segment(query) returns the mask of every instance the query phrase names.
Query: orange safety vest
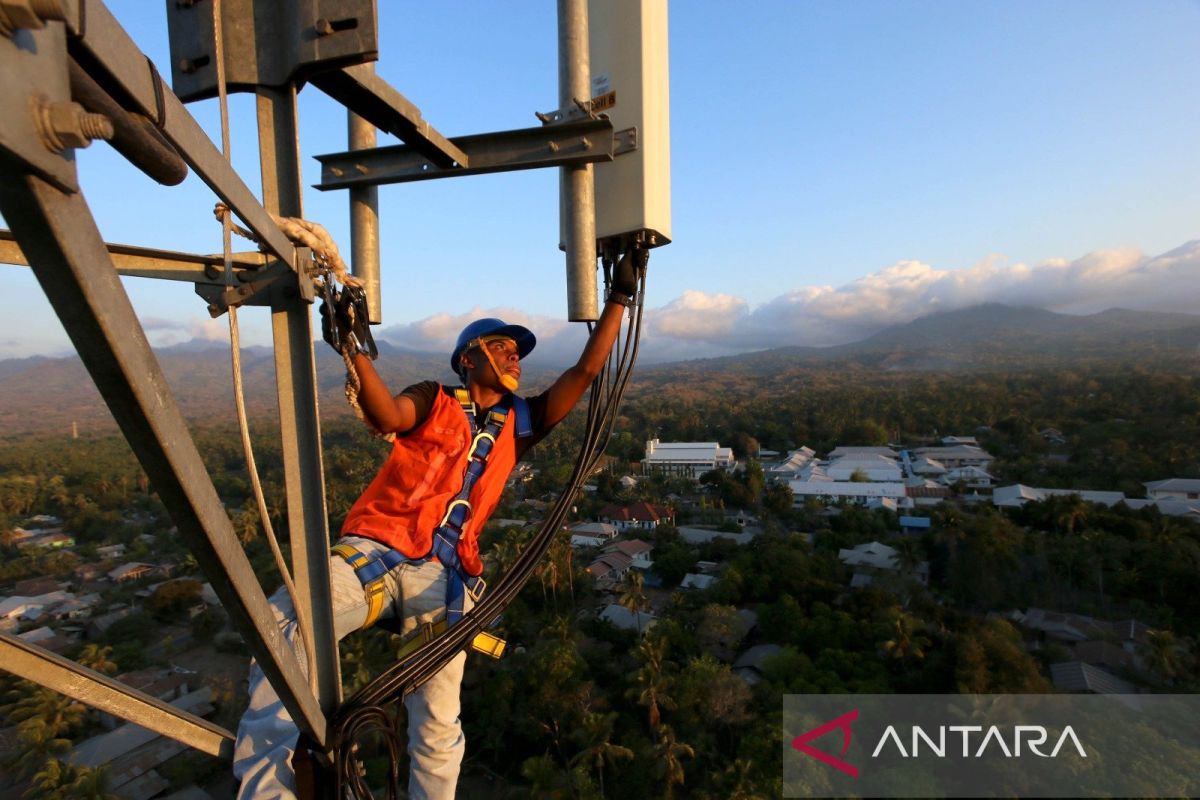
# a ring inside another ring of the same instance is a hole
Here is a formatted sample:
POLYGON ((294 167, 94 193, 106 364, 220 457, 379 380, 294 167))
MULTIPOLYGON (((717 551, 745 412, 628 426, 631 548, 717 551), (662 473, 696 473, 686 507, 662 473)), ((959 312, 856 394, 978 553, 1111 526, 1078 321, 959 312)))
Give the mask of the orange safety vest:
MULTIPOLYGON (((442 521, 448 506, 462 488, 472 437, 470 427, 461 404, 440 390, 426 420, 408 433, 396 437, 390 456, 372 482, 351 508, 342 529, 342 535, 359 535, 382 543, 413 559, 425 558, 432 550, 432 534, 442 521)), ((479 576, 483 570, 476 536, 499 502, 507 479, 516 462, 515 414, 510 413, 488 459, 486 468, 473 487, 469 500, 472 512, 463 529, 457 548, 463 568, 468 575, 479 576)))

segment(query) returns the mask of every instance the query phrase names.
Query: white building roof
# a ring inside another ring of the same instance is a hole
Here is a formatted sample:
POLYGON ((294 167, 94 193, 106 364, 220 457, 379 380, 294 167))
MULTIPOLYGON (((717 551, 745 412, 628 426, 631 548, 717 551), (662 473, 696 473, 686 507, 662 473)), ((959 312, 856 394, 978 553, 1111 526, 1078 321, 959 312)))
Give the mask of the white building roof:
POLYGON ((866 457, 881 456, 892 459, 898 458, 898 453, 893 449, 889 447, 867 446, 839 446, 828 454, 828 459, 832 460, 843 457, 866 457))
POLYGON ((878 542, 870 542, 851 548, 843 548, 839 550, 839 559, 844 563, 850 566, 867 566, 882 569, 895 569, 898 562, 897 551, 893 548, 878 542))
POLYGON ((947 471, 945 466, 940 462, 935 459, 922 457, 912 461, 912 471, 918 474, 943 474, 947 471))
POLYGON ((644 633, 652 627, 658 621, 654 615, 647 612, 639 612, 635 613, 620 605, 614 603, 605 607, 600 615, 600 619, 608 621, 617 627, 626 630, 638 630, 640 624, 640 630, 644 633))
POLYGON ((1013 486, 997 487, 993 492, 993 504, 997 506, 1019 506, 1030 501, 1040 501, 1053 496, 1068 496, 1075 495, 1084 501, 1108 506, 1112 506, 1127 500, 1122 492, 1064 489, 1053 489, 1030 487, 1018 484, 1013 486))
POLYGON ((1200 493, 1200 479, 1169 478, 1171 479, 1148 482, 1144 483, 1148 493, 1159 492, 1159 491, 1183 493, 1200 493))
POLYGON ((716 577, 712 575, 688 573, 680 583, 680 589, 692 588, 704 590, 710 587, 715 582, 716 577))
POLYGON ((574 535, 588 536, 602 538, 612 538, 616 536, 618 532, 615 526, 610 523, 596 522, 581 522, 568 526, 568 530, 574 535))
POLYGON ((702 462, 713 461, 724 464, 732 464, 734 461, 731 448, 723 447, 717 442, 664 442, 654 439, 646 442, 645 460, 653 463, 692 462, 702 462))
POLYGON ((1169 516, 1178 516, 1194 518, 1200 518, 1200 501, 1194 500, 1129 498, 1124 501, 1131 509, 1136 510, 1149 506, 1155 506, 1160 513, 1169 516))
POLYGON ((969 459, 990 461, 994 460, 993 456, 981 448, 970 445, 954 445, 956 446, 918 448, 913 451, 916 456, 935 459, 940 461, 969 459))

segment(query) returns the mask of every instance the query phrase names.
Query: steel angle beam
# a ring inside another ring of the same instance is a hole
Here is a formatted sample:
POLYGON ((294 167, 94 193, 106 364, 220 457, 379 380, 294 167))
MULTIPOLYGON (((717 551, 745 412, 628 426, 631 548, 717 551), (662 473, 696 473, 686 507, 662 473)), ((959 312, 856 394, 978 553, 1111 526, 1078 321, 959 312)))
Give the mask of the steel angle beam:
MULTIPOLYGON (((223 285, 223 256, 219 254, 210 255, 194 254, 125 245, 105 243, 116 271, 123 276, 162 279, 204 284, 223 285)), ((239 283, 258 279, 265 274, 268 265, 278 265, 278 261, 259 252, 233 253, 234 277, 239 283)), ((28 267, 28 261, 11 231, 0 229, 0 263, 28 267)))
POLYGON ((374 72, 373 65, 361 65, 312 76, 311 81, 315 86, 379 129, 396 136, 435 166, 446 169, 467 168, 471 158, 453 141, 443 136, 423 119, 419 109, 374 72))
POLYGON ((95 708, 112 714, 213 756, 225 759, 232 759, 234 737, 232 733, 204 719, 137 690, 110 677, 82 666, 59 655, 5 633, 0 633, 0 662, 4 669, 20 677, 51 689, 95 708))
POLYGON ((328 190, 548 167, 556 167, 610 161, 614 158, 614 136, 612 124, 606 118, 539 127, 460 137, 450 140, 468 155, 470 167, 440 168, 411 146, 397 146, 316 156, 322 165, 322 182, 314 188, 328 190))
POLYGON ((69 51, 101 86, 117 86, 125 93, 136 111, 149 118, 203 181, 245 222, 267 249, 291 266, 295 263, 293 246, 203 130, 101 0, 68 0, 69 51), (91 74, 93 67, 102 70, 106 75, 91 74))
POLYGON ((239 542, 165 378, 118 277, 87 204, 80 194, 64 194, 35 176, 23 175, 19 167, 6 159, 0 160, 0 211, 9 222, 51 304, 122 431, 184 539, 256 659, 299 727, 321 744, 326 740, 326 721, 239 542))

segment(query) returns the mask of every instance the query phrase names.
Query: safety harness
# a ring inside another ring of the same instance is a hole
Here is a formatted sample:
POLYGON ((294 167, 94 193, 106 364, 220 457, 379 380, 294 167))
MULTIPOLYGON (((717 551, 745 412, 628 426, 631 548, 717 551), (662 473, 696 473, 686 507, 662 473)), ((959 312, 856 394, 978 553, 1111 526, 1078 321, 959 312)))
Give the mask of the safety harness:
MULTIPOLYGON (((447 573, 446 616, 437 622, 425 625, 403 645, 397 657, 402 659, 462 619, 467 594, 477 603, 482 597, 487 585, 482 577, 466 574, 456 548, 472 511, 469 499, 472 489, 486 468, 489 456, 511 412, 515 415, 517 438, 525 438, 533 434, 527 400, 509 393, 500 403, 488 410, 484 426, 480 430, 476 421, 476 406, 466 388, 456 388, 455 395, 465 414, 472 436, 462 487, 448 505, 442 521, 433 533, 431 551, 421 558, 410 558, 394 548, 370 557, 347 543, 338 543, 331 551, 345 560, 354 570, 363 587, 368 609, 364 629, 374 625, 382 612, 386 595, 385 578, 390 571, 403 564, 422 564, 434 559, 442 563, 447 573)), ((504 649, 503 639, 481 632, 472 644, 472 648, 498 658, 504 649)))

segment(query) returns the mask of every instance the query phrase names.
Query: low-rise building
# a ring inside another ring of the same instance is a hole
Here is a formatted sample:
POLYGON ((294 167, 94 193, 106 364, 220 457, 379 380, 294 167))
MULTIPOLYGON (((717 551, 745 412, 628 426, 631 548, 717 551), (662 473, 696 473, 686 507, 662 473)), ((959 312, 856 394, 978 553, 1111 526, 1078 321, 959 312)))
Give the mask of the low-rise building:
POLYGON ((636 539, 614 542, 605 547, 604 553, 621 553, 630 558, 632 567, 637 569, 644 570, 651 568, 653 564, 651 557, 653 546, 644 541, 636 539))
POLYGON ((938 447, 916 448, 912 454, 918 459, 922 458, 936 460, 948 469, 959 467, 975 466, 985 470, 989 470, 994 458, 991 454, 977 446, 961 444, 947 447, 938 447))
POLYGON ((680 589, 688 589, 707 590, 716 580, 716 576, 707 574, 687 573, 680 584, 680 589))
POLYGON ((613 525, 620 530, 638 529, 643 530, 654 530, 661 524, 674 524, 674 512, 668 507, 640 501, 626 506, 609 505, 601 509, 598 515, 601 522, 606 522, 613 525))
POLYGON ((139 580, 150 576, 157 569, 156 565, 138 562, 130 562, 115 568, 107 573, 109 578, 118 583, 139 580))
POLYGON ((788 485, 792 490, 794 498, 794 506, 801 508, 810 497, 829 502, 837 501, 864 504, 871 498, 880 497, 890 497, 897 501, 899 507, 908 508, 906 485, 901 482, 850 482, 814 481, 790 481, 788 485))
POLYGON ((766 468, 764 472, 767 478, 776 481, 786 481, 799 479, 804 469, 808 467, 816 461, 815 451, 808 447, 803 447, 789 452, 787 458, 780 463, 766 468))
POLYGON ((1200 500, 1200 479, 1172 478, 1158 481, 1146 482, 1147 497, 1156 500, 1200 500))
POLYGON ((929 565, 927 561, 921 561, 907 568, 900 563, 899 553, 896 549, 878 542, 869 542, 850 548, 839 549, 838 559, 855 570, 850 584, 852 588, 859 588, 871 584, 874 575, 884 572, 896 572, 908 575, 922 584, 928 584, 929 576, 929 565))
POLYGON ((642 611, 634 612, 618 604, 613 603, 605 607, 600 613, 599 618, 612 624, 618 628, 631 631, 638 631, 644 636, 657 622, 657 617, 651 613, 642 611))
POLYGON ((586 571, 593 576, 596 588, 600 590, 612 590, 632 567, 633 559, 623 553, 617 552, 610 552, 603 554, 587 566, 586 571))
POLYGON ((750 543, 756 534, 749 532, 734 533, 705 528, 689 527, 684 526, 677 529, 680 536, 687 544, 695 546, 705 544, 718 539, 730 540, 739 545, 744 545, 750 543))
POLYGON ((614 539, 618 534, 617 527, 609 523, 597 522, 585 522, 573 524, 567 527, 570 537, 570 545, 575 548, 596 547, 601 547, 614 539))
POLYGON ((1030 487, 1020 484, 995 488, 992 495, 992 503, 999 507, 1019 507, 1030 501, 1041 501, 1054 496, 1077 496, 1084 501, 1109 506, 1113 506, 1127 500, 1122 492, 1067 489, 1053 489, 1030 487))
POLYGON ((748 649, 738 657, 733 666, 733 672, 752 686, 762 681, 764 675, 763 667, 767 659, 779 655, 783 648, 776 644, 767 644, 757 645, 748 649))
POLYGON ((642 461, 643 467, 647 472, 654 471, 676 474, 697 478, 706 472, 716 469, 731 470, 736 464, 731 448, 721 446, 718 442, 661 442, 657 438, 646 442, 645 457, 642 461))

